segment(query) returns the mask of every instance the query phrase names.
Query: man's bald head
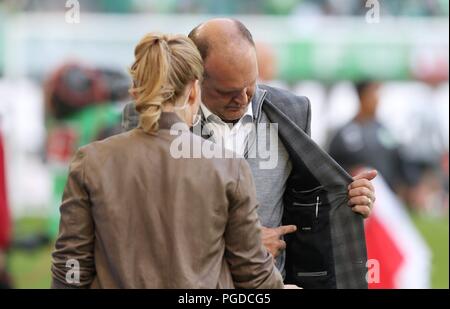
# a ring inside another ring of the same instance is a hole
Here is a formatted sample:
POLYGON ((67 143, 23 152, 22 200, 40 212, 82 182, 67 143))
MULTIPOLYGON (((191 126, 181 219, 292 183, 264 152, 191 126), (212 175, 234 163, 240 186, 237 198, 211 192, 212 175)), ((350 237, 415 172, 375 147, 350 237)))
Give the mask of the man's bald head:
POLYGON ((189 35, 199 50, 203 59, 204 65, 204 78, 202 82, 202 101, 209 110, 223 120, 228 121, 237 121, 244 115, 255 92, 258 74, 258 70, 255 46, 251 33, 248 30, 241 22, 231 19, 212 19, 194 28, 189 35))
POLYGON ((243 23, 237 20, 225 18, 216 18, 203 23, 194 28, 189 34, 189 38, 193 41, 199 50, 204 61, 205 61, 209 53, 212 49, 223 50, 223 48, 237 47, 246 44, 254 47, 255 45, 253 38, 250 32, 243 23))

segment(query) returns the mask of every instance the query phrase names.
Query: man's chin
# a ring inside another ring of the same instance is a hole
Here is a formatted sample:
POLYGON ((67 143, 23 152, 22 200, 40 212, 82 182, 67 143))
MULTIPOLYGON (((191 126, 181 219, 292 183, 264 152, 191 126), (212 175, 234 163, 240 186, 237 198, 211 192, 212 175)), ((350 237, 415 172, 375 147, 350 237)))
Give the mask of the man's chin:
POLYGON ((242 118, 246 111, 245 109, 228 109, 223 112, 222 117, 221 117, 223 121, 228 122, 233 122, 237 121, 241 118, 242 118))

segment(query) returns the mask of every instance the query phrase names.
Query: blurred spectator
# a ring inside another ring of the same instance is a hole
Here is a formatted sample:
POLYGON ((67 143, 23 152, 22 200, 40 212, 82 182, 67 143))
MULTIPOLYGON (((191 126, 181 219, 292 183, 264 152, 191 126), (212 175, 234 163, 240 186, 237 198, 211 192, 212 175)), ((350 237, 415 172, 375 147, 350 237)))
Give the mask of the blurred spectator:
MULTIPOLYGON (((422 130, 414 133, 414 141, 409 145, 400 145, 389 130, 376 119, 377 111, 379 104, 379 83, 366 81, 357 84, 356 88, 359 100, 359 109, 354 119, 337 131, 329 144, 329 151, 333 158, 351 173, 356 169, 367 166, 376 168, 383 176, 391 189, 395 192, 413 209, 430 213, 445 213, 445 204, 448 200, 448 192, 445 188, 447 179, 442 175, 445 171, 445 155, 441 149, 434 151, 432 133, 437 131, 430 128, 436 127, 436 123, 428 121, 429 125, 422 128, 421 121, 410 118, 406 130, 422 130), (439 165, 439 159, 443 160, 444 164, 439 165), (409 126, 414 123, 413 128, 409 126)), ((437 115, 432 115, 432 109, 421 100, 421 119, 435 119, 437 115)), ((405 114, 408 110, 402 109, 401 113, 405 114)), ((393 112, 390 117, 398 117, 393 112)))
POLYGON ((260 83, 276 87, 284 88, 288 87, 281 80, 277 80, 278 70, 278 66, 276 54, 274 48, 268 43, 260 41, 255 42, 258 65, 258 83, 260 83))
POLYGON ((402 167, 403 163, 400 157, 398 145, 392 136, 383 125, 376 120, 376 113, 379 101, 378 94, 379 84, 375 82, 366 81, 357 84, 356 88, 359 99, 359 109, 355 118, 338 131, 330 143, 329 150, 332 157, 350 173, 356 169, 368 166, 376 168, 381 174, 392 189, 398 192, 405 181, 404 174, 402 167))
POLYGON ((272 47, 268 44, 260 41, 255 43, 256 45, 257 59, 258 63, 259 77, 260 81, 263 82, 271 81, 275 79, 277 74, 277 69, 276 56, 274 51, 272 47))
POLYGON ((59 215, 58 209, 67 177, 67 164, 77 148, 100 138, 104 138, 119 131, 120 127, 121 107, 116 103, 128 97, 129 78, 113 70, 102 70, 75 63, 68 63, 55 70, 48 80, 45 86, 45 95, 46 99, 48 136, 47 141, 47 162, 52 173, 53 183, 53 193, 49 227, 49 237, 55 237, 58 229, 59 215))
POLYGON ((448 182, 448 172, 442 163, 448 153, 448 82, 438 86, 416 82, 403 83, 399 82, 392 82, 383 87, 382 95, 383 101, 379 108, 378 118, 395 134, 397 140, 401 142, 401 156, 406 167, 404 171, 411 186, 402 194, 408 205, 418 211, 430 214, 445 214, 448 209, 448 191, 446 183, 448 182))

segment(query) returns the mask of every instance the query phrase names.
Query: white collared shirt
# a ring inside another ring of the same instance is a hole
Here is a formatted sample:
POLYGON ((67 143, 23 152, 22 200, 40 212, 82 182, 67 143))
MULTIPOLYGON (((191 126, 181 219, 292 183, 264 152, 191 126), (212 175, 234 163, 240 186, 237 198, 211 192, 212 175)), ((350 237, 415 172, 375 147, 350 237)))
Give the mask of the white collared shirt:
POLYGON ((238 122, 234 124, 225 122, 216 115, 214 114, 202 103, 201 108, 206 121, 206 125, 213 133, 214 141, 218 144, 222 144, 227 149, 234 152, 239 156, 243 157, 245 153, 247 141, 253 125, 253 119, 252 104, 250 103, 245 114, 240 118, 238 122))

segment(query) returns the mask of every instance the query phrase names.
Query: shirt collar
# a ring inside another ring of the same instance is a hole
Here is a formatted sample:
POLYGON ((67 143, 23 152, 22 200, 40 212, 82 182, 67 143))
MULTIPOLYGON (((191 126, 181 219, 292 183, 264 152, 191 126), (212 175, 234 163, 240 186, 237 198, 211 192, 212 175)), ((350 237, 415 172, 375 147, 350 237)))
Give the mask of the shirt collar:
MULTIPOLYGON (((158 121, 159 127, 159 129, 171 129, 172 126, 177 123, 185 123, 179 117, 176 113, 172 112, 162 112, 160 117, 158 121)), ((187 124, 186 127, 187 129, 187 124)))

